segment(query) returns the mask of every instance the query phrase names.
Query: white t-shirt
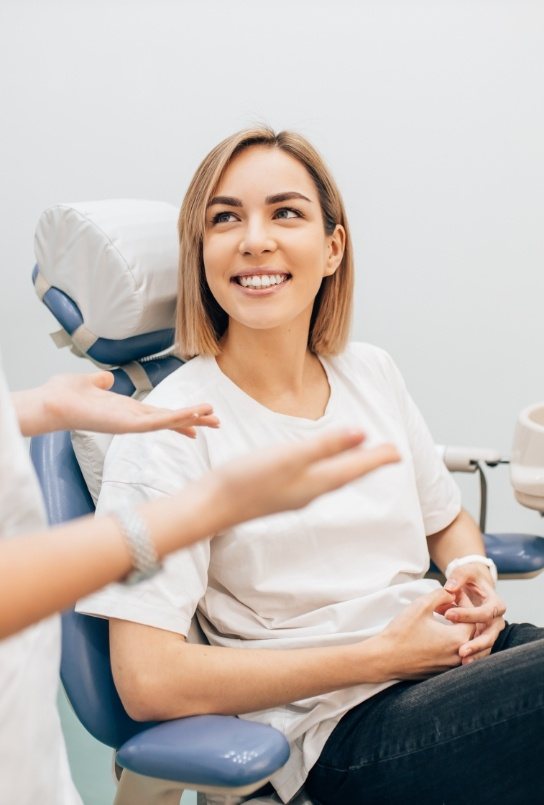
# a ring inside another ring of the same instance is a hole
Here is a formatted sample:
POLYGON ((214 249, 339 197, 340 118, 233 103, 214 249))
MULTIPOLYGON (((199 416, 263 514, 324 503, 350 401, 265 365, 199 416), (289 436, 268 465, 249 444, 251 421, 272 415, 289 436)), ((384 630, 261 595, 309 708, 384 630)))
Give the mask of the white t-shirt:
MULTIPOLYGON (((60 621, 55 615, 9 638, 0 641, 0 804, 10 805, 82 805, 71 779, 56 703, 59 681, 60 643, 60 621)), ((39 487, 30 464, 24 442, 21 437, 0 366, 0 539, 14 538, 19 533, 36 531, 45 528, 45 515, 39 487)))
MULTIPOLYGON (((79 603, 80 611, 132 621, 187 635, 195 611, 210 644, 239 648, 286 648, 341 645, 359 641, 380 632, 413 599, 436 588, 438 583, 423 578, 430 564, 426 536, 442 529, 460 512, 460 493, 436 453, 433 441, 391 358, 380 349, 364 344, 352 344, 341 356, 321 360, 330 384, 330 398, 324 415, 317 421, 275 413, 252 399, 224 375, 213 358, 196 357, 167 378, 150 394, 148 401, 168 408, 209 401, 222 422, 219 430, 200 429, 196 443, 171 432, 116 437, 107 456, 98 510, 103 512, 164 494, 175 493, 186 481, 255 448, 301 440, 339 424, 363 428, 369 447, 387 440, 398 445, 403 461, 380 469, 341 489, 322 497, 300 511, 282 513, 246 523, 168 557, 160 574, 133 589, 115 584, 79 603)), ((334 726, 348 709, 393 683, 361 685, 243 716, 273 725, 287 736, 291 745, 291 759, 271 780, 285 802, 300 788, 334 726)))

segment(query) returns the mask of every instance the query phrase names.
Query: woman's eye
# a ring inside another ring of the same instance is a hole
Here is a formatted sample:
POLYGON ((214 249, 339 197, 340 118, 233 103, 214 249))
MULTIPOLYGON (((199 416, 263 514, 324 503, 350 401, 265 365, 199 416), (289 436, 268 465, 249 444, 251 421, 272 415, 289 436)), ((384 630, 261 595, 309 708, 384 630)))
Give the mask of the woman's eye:
POLYGON ((275 218, 283 219, 300 218, 301 214, 299 211, 292 208, 281 208, 276 210, 274 214, 275 218))
POLYGON ((237 218, 233 213, 224 211, 226 212, 220 212, 216 214, 212 217, 212 224, 230 223, 237 218))

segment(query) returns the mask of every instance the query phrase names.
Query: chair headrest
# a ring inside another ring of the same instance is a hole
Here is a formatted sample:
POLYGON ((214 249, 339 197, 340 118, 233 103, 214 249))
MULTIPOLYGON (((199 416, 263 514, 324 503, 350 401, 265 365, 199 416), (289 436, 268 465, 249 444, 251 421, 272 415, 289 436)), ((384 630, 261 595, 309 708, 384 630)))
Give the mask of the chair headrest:
POLYGON ((165 202, 128 199, 55 205, 45 210, 39 218, 35 235, 35 252, 37 264, 33 272, 33 281, 38 295, 61 324, 77 352, 105 365, 118 365, 162 352, 173 344, 178 261, 177 208, 165 202))

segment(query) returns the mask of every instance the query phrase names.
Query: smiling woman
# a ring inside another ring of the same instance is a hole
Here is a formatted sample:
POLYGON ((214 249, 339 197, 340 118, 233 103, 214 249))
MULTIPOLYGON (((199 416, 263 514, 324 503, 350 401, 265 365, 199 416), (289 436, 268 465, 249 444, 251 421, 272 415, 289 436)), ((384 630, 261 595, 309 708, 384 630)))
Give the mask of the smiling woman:
MULTIPOLYGON (((262 146, 256 146, 235 156, 222 177, 215 196, 210 200, 203 241, 203 257, 207 283, 214 298, 229 316, 230 324, 224 335, 226 341, 237 337, 238 329, 248 327, 262 331, 269 331, 287 322, 302 333, 308 333, 315 299, 325 278, 333 276, 342 261, 345 241, 345 231, 341 224, 336 224, 330 235, 326 233, 317 189, 308 172, 298 160, 281 150, 262 146)), ((223 342, 221 353, 227 351, 223 342)))
POLYGON ((368 446, 393 441, 403 459, 316 501, 298 513, 283 514, 223 530, 217 538, 175 555, 139 594, 116 585, 80 604, 82 612, 109 617, 113 678, 129 714, 146 721, 204 713, 234 713, 278 727, 290 740, 291 758, 270 780, 282 801, 289 802, 303 786, 318 805, 359 805, 362 801, 411 804, 465 801, 492 802, 530 801, 541 775, 544 631, 529 625, 506 627, 478 527, 460 507, 460 494, 434 449, 434 443, 391 358, 374 345, 347 343, 353 290, 352 252, 347 219, 338 189, 319 155, 301 135, 259 129, 237 133, 216 146, 196 171, 179 214, 180 252, 177 332, 179 352, 191 359, 149 395, 158 406, 196 398, 209 399, 222 422, 221 431, 199 432, 196 441, 181 445, 167 434, 125 437, 114 443, 107 458, 98 511, 171 492, 222 461, 236 466, 242 452, 280 442, 296 445, 336 423, 363 429, 368 446), (431 557, 439 568, 457 567, 445 588, 425 577, 431 557), (186 640, 195 611, 210 646, 196 645, 186 640))
POLYGON ((339 353, 347 342, 351 318, 353 283, 352 247, 344 208, 341 196, 320 155, 302 136, 291 132, 274 133, 266 128, 239 132, 219 144, 202 162, 185 196, 180 216, 180 297, 188 302, 178 309, 177 328, 180 349, 186 358, 201 354, 218 355, 219 341, 227 326, 226 309, 213 291, 206 294, 204 307, 200 289, 203 267, 200 254, 205 251, 204 264, 208 288, 217 253, 229 246, 231 251, 228 281, 236 277, 283 276, 292 279, 291 269, 281 261, 290 257, 282 253, 282 245, 288 246, 293 259, 322 271, 318 276, 319 298, 313 306, 314 313, 310 333, 311 351, 327 354, 339 353), (256 172, 266 181, 257 191, 256 172), (236 174, 236 189, 231 183, 236 174), (341 277, 334 276, 340 267, 341 277), (233 264, 232 251, 237 255, 233 264))

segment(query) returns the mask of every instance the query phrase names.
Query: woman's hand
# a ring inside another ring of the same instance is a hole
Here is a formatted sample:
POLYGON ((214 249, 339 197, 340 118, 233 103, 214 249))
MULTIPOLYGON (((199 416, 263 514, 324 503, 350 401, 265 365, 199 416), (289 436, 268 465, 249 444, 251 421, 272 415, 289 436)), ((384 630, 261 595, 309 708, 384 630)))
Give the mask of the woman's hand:
POLYGON ((219 421, 208 404, 202 404, 183 409, 174 410, 158 408, 109 391, 115 379, 110 371, 103 371, 91 374, 54 376, 39 388, 15 393, 12 396, 23 435, 29 436, 61 429, 81 429, 99 432, 116 433, 141 432, 163 429, 171 429, 194 439, 196 426, 219 427, 219 421))
POLYGON ((445 585, 445 589, 455 597, 455 605, 443 613, 451 623, 475 624, 475 633, 472 639, 460 646, 459 654, 464 665, 490 654, 495 641, 505 625, 504 616, 506 606, 496 592, 492 578, 487 568, 479 563, 468 563, 457 568, 445 585))
POLYGON ((445 671, 461 664, 459 648, 470 639, 474 630, 473 625, 462 623, 455 625, 449 623, 438 613, 446 607, 451 607, 455 601, 455 596, 442 588, 429 594, 421 596, 409 605, 400 615, 396 616, 379 636, 380 644, 380 653, 385 664, 381 675, 382 679, 424 679, 445 671))
POLYGON ((399 454, 392 445, 387 444, 371 449, 361 447, 365 435, 360 431, 337 430, 300 443, 285 445, 253 453, 234 461, 208 476, 216 486, 214 497, 214 510, 220 518, 221 527, 284 510, 301 508, 319 495, 333 490, 385 464, 399 461, 399 454))

